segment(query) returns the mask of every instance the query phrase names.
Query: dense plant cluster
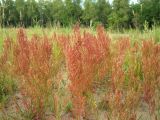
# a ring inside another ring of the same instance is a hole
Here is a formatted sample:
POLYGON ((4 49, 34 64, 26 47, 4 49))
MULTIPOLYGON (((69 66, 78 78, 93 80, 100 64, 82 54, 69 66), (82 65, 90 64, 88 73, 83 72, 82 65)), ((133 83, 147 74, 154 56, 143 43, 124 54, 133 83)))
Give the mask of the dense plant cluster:
POLYGON ((74 27, 74 32, 72 36, 60 38, 62 37, 60 35, 59 41, 62 45, 64 50, 64 53, 66 57, 67 66, 69 74, 69 80, 71 80, 71 83, 69 87, 71 92, 73 96, 72 101, 74 105, 74 110, 75 114, 79 116, 84 114, 86 100, 86 96, 87 92, 92 92, 93 81, 98 77, 102 78, 107 71, 108 69, 107 70, 109 60, 107 64, 107 59, 110 55, 109 46, 110 48, 110 41, 109 37, 105 34, 104 30, 102 27, 98 27, 97 30, 98 33, 97 36, 94 36, 90 33, 84 32, 81 36, 80 30, 78 26, 74 27))
MULTIPOLYGON (((17 41, 15 42, 12 41, 8 38, 5 42, 4 47, 4 51, 1 57, 1 70, 3 73, 5 72, 6 77, 12 75, 13 78, 16 79, 17 84, 20 91, 20 96, 22 97, 21 102, 22 103, 17 103, 17 101, 15 101, 17 105, 18 111, 21 111, 22 115, 31 119, 43 119, 45 114, 46 106, 48 106, 48 102, 50 98, 53 98, 53 90, 56 88, 54 87, 56 83, 55 80, 60 68, 61 64, 63 61, 63 57, 60 53, 53 50, 53 44, 55 48, 56 46, 57 51, 61 50, 60 49, 55 41, 54 41, 46 36, 42 37, 44 38, 34 35, 31 39, 28 39, 26 34, 24 30, 20 29, 18 32, 17 37, 17 41)), ((7 78, 1 78, 4 82, 7 78)), ((2 94, 5 94, 5 91, 1 91, 2 94)))
POLYGON ((0 57, 0 103, 7 101, 5 100, 8 99, 9 95, 11 95, 16 89, 16 84, 13 80, 13 78, 11 74, 10 74, 12 66, 11 68, 11 66, 12 56, 9 54, 12 50, 12 42, 10 38, 9 38, 5 40, 3 47, 3 51, 0 57))
MULTIPOLYGON (((107 34, 102 26, 98 26, 96 35, 90 33, 86 31, 82 31, 77 24, 69 35, 56 33, 50 38, 46 36, 42 37, 34 35, 30 40, 27 36, 24 30, 20 29, 17 36, 17 40, 13 41, 9 38, 4 42, 4 46, 2 54, 0 58, 0 74, 6 75, 0 79, 5 82, 7 77, 9 77, 17 83, 18 88, 17 92, 21 96, 20 101, 15 101, 18 112, 20 112, 22 117, 36 120, 47 119, 47 114, 53 112, 52 119, 90 119, 90 118, 114 120, 138 120, 142 116, 145 108, 145 114, 152 119, 159 120, 160 95, 159 97, 160 87, 160 45, 153 40, 144 40, 141 42, 131 42, 129 38, 120 38, 117 40, 111 40, 108 34, 107 34), (103 112, 105 115, 104 119, 101 114, 103 112)), ((0 91, 0 94, 4 93, 6 91, 0 91)))
MULTIPOLYGON (((45 104, 48 101, 49 97, 52 93, 52 84, 57 73, 57 69, 58 69, 60 65, 54 64, 54 56, 52 50, 52 44, 50 39, 46 37, 42 38, 40 38, 37 36, 33 36, 31 40, 29 41, 23 30, 18 31, 18 39, 17 44, 15 44, 13 53, 14 55, 14 62, 13 60, 15 71, 14 70, 16 76, 17 73, 18 78, 21 82, 21 88, 22 95, 24 98, 23 102, 24 104, 24 108, 32 114, 33 114, 33 119, 38 119, 43 118, 45 111, 45 104)), ((62 60, 58 61, 61 62, 61 61, 62 60)))

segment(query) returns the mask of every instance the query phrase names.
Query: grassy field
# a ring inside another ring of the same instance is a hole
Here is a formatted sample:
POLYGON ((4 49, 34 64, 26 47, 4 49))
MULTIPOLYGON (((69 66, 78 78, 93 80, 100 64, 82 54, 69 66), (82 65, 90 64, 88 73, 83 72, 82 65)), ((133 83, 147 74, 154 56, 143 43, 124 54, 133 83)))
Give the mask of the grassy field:
MULTIPOLYGON (((156 39, 156 41, 159 41, 160 28, 158 27, 159 28, 154 28, 151 30, 142 31, 133 29, 127 30, 126 29, 123 33, 121 32, 114 31, 110 30, 106 30, 107 33, 109 33, 110 37, 114 39, 116 39, 120 37, 130 37, 131 40, 136 41, 134 40, 141 41, 143 39, 156 39)), ((28 36, 30 37, 34 34, 37 34, 43 36, 43 35, 47 35, 52 36, 54 32, 59 33, 68 34, 72 32, 72 28, 43 28, 36 26, 38 27, 27 28, 26 31, 28 36)), ((17 32, 19 28, 0 28, 0 33, 1 37, 0 40, 1 44, 0 44, 2 47, 2 41, 8 36, 12 37, 12 38, 16 39, 17 33, 17 32)), ((84 31, 84 30, 92 32, 94 35, 96 32, 96 28, 81 28, 82 31, 84 31)))
MULTIPOLYGON (((156 39, 154 40, 159 41, 160 37, 159 35, 160 33, 160 28, 155 28, 152 30, 143 31, 137 30, 127 30, 122 33, 121 32, 111 31, 110 30, 108 31, 106 30, 109 34, 112 39, 116 39, 120 37, 128 37, 133 41, 140 41, 144 39, 156 39)), ((69 34, 72 30, 72 28, 47 28, 36 27, 32 28, 27 28, 26 31, 28 36, 30 37, 34 34, 37 34, 41 36, 46 35, 52 36, 54 32, 59 33, 69 34)), ((16 39, 17 33, 18 28, 0 28, 0 36, 1 34, 0 43, 0 49, 1 51, 3 42, 7 36, 9 36, 13 38, 14 39, 16 39)), ((84 30, 92 32, 94 35, 95 31, 95 28, 83 28, 82 31, 84 30)))
POLYGON ((0 28, 0 113, 0 119, 5 120, 107 120, 156 120, 160 119, 160 37, 160 28, 154 28, 151 30, 139 31, 141 30, 127 30, 122 33, 109 30, 105 30, 102 26, 95 28, 80 28, 77 25, 73 28, 43 28, 37 27, 24 29, 16 28, 0 28))

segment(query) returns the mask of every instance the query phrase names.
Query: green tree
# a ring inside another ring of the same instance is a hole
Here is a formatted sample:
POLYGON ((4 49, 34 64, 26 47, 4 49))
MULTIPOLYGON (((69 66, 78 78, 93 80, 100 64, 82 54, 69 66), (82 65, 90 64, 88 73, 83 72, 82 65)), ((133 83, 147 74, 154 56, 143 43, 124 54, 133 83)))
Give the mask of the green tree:
POLYGON ((119 29, 126 28, 130 27, 129 26, 129 0, 114 0, 113 3, 113 7, 112 14, 110 16, 110 23, 111 27, 119 29))
POLYGON ((17 14, 16 13, 15 4, 13 0, 3 0, 1 4, 1 25, 8 25, 6 26, 11 25, 15 25, 16 23, 15 24, 16 20, 16 16, 17 14))
POLYGON ((53 21, 52 13, 53 9, 52 7, 53 7, 52 1, 46 1, 45 8, 46 22, 46 27, 51 26, 53 21))
POLYGON ((141 11, 141 7, 139 3, 134 4, 132 3, 130 7, 130 14, 129 18, 130 26, 133 28, 140 28, 141 24, 140 23, 141 11))
POLYGON ((17 17, 18 19, 18 12, 16 10, 15 2, 12 0, 6 0, 6 5, 7 3, 6 7, 7 5, 7 11, 5 11, 5 14, 7 14, 6 17, 7 20, 5 21, 7 22, 6 25, 9 26, 16 26, 16 25, 18 21, 17 17))
POLYGON ((1 20, 0 21, 2 26, 6 25, 7 26, 11 25, 15 26, 17 21, 18 21, 17 18, 17 13, 15 5, 15 2, 12 0, 2 0, 1 3, 2 1, 0 9, 1 11, 1 19, 0 17, 1 20))
POLYGON ((64 3, 62 0, 53 0, 52 6, 52 10, 51 10, 54 23, 57 23, 55 24, 60 23, 62 25, 66 25, 68 21, 64 18, 66 18, 66 15, 64 3))
POLYGON ((18 25, 27 27, 37 25, 37 24, 43 26, 54 25, 58 23, 62 26, 69 26, 74 24, 77 22, 79 22, 84 25, 87 26, 97 25, 97 23, 101 23, 106 27, 110 26, 112 28, 122 30, 120 29, 132 27, 133 28, 144 28, 144 24, 147 23, 147 24, 150 28, 154 25, 160 25, 160 0, 139 0, 139 2, 135 4, 134 3, 130 4, 129 3, 130 0, 113 0, 113 3, 111 4, 106 0, 1 0, 0 3, 0 24, 5 27, 6 26, 18 26, 18 25))
POLYGON ((22 26, 25 18, 26 17, 25 13, 26 15, 25 6, 25 1, 23 0, 16 0, 15 3, 17 12, 18 12, 19 21, 19 25, 22 26))
POLYGON ((97 20, 96 11, 96 3, 92 1, 94 0, 85 0, 84 4, 84 8, 82 18, 84 24, 88 26, 88 25, 92 26, 92 22, 93 23, 97 20))
POLYGON ((145 22, 147 22, 150 28, 151 28, 153 24, 157 23, 157 25, 160 19, 160 1, 158 0, 140 0, 141 12, 141 18, 140 18, 142 26, 145 22))
POLYGON ((111 6, 108 1, 104 0, 98 0, 96 4, 96 14, 97 12, 98 21, 102 23, 104 26, 108 26, 109 22, 108 19, 111 12, 111 6))
POLYGON ((66 15, 66 20, 68 21, 70 25, 77 23, 76 22, 81 20, 82 11, 81 4, 81 0, 72 0, 74 1, 70 0, 65 0, 66 15))
POLYGON ((34 0, 27 0, 26 3, 27 9, 26 7, 27 12, 26 10, 27 17, 26 15, 27 19, 26 26, 33 26, 38 23, 38 5, 36 1, 34 0))
POLYGON ((73 15, 75 16, 73 16, 75 21, 80 21, 81 19, 82 12, 81 3, 83 1, 79 0, 73 0, 73 4, 74 8, 73 6, 74 10, 73 8, 74 14, 73 15))

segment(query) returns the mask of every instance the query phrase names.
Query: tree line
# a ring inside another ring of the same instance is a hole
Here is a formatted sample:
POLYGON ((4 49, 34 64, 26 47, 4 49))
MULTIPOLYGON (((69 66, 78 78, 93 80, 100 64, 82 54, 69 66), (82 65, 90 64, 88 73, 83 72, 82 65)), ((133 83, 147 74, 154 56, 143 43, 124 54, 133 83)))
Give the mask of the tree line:
POLYGON ((74 24, 77 22, 84 26, 95 26, 98 24, 103 24, 107 28, 119 29, 128 28, 139 28, 143 29, 145 24, 146 25, 151 28, 154 25, 160 25, 160 0, 141 0, 137 3, 130 3, 130 0, 114 0, 110 3, 106 0, 1 0, 0 5, 0 24, 2 27, 15 26, 13 27, 21 26, 26 27, 38 25, 46 27, 51 26, 57 25, 66 27, 74 24))

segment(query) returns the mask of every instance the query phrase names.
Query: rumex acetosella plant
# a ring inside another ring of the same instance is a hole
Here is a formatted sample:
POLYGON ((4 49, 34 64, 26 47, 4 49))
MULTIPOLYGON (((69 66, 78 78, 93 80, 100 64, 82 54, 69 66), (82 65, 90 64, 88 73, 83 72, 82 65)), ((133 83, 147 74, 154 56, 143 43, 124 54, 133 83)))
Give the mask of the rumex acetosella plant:
POLYGON ((68 36, 60 36, 58 39, 61 45, 63 46, 64 52, 66 59, 67 68, 68 68, 69 79, 71 82, 69 86, 72 95, 71 99, 73 104, 73 112, 76 118, 76 119, 80 119, 85 116, 86 104, 86 97, 88 92, 93 92, 93 83, 98 74, 98 77, 102 78, 107 71, 107 67, 109 67, 105 64, 108 64, 107 59, 110 53, 109 48, 110 44, 110 40, 108 36, 106 34, 102 26, 97 27, 97 33, 98 33, 95 37, 94 35, 84 31, 82 35, 78 26, 75 26, 73 35, 68 36))
POLYGON ((18 108, 21 108, 21 111, 28 112, 28 114, 24 116, 26 117, 27 116, 31 118, 29 119, 36 119, 34 120, 44 119, 45 117, 47 103, 49 102, 49 97, 53 98, 54 80, 56 79, 56 75, 58 74, 60 66, 62 61, 62 57, 59 57, 59 59, 56 59, 54 55, 53 44, 51 39, 45 36, 41 38, 41 37, 35 35, 30 39, 28 39, 24 30, 20 29, 18 33, 17 40, 17 42, 14 46, 13 54, 14 56, 13 61, 14 73, 20 85, 20 91, 22 98, 22 106, 18 104, 17 103, 18 108))
POLYGON ((160 72, 159 67, 160 62, 159 56, 160 58, 159 49, 159 44, 155 44, 152 40, 144 41, 143 41, 140 46, 140 43, 136 42, 132 45, 130 40, 125 38, 123 38, 118 41, 115 42, 115 46, 114 43, 112 47, 111 58, 112 63, 111 74, 111 80, 109 80, 109 85, 107 85, 109 91, 106 95, 106 99, 108 104, 108 111, 107 113, 108 119, 118 119, 133 120, 140 119, 140 115, 139 110, 140 109, 142 105, 147 104, 148 106, 149 113, 150 119, 158 119, 157 115, 157 111, 159 106, 159 75, 160 77, 159 72, 160 72))
POLYGON ((63 47, 63 51, 65 55, 68 72, 70 82, 69 89, 72 95, 71 100, 73 104, 73 108, 72 110, 77 119, 82 119, 86 114, 88 105, 88 94, 92 94, 94 96, 98 86, 97 81, 104 81, 107 75, 106 89, 107 89, 106 97, 107 109, 107 119, 117 119, 134 120, 139 119, 140 116, 137 112, 142 103, 143 105, 143 99, 149 105, 149 109, 155 112, 155 104, 152 99, 155 99, 157 94, 155 91, 158 91, 156 86, 159 85, 158 78, 159 80, 159 45, 154 44, 150 41, 147 41, 149 45, 144 47, 145 41, 143 42, 141 47, 140 42, 131 43, 131 40, 128 38, 122 38, 117 41, 112 42, 101 26, 97 27, 97 33, 98 34, 94 35, 84 31, 82 34, 78 26, 75 26, 73 34, 69 35, 61 35, 57 37, 58 41, 63 47), (155 82, 150 81, 148 85, 147 79, 151 77, 148 74, 147 70, 153 71, 152 79, 156 79, 155 82), (144 54, 145 50, 150 48, 154 50, 151 50, 151 57, 147 55, 149 51, 144 54), (151 65, 152 66, 148 67, 146 62, 145 62, 148 58, 151 65), (147 91, 154 91, 151 94, 147 91), (152 63, 151 61, 154 57, 154 62, 152 63))
POLYGON ((16 89, 16 83, 13 79, 12 72, 12 65, 11 67, 12 59, 12 53, 11 55, 12 51, 13 41, 9 38, 8 38, 4 41, 2 53, 0 56, 0 105, 1 103, 1 102, 5 102, 9 97, 12 93, 13 94, 16 89))
POLYGON ((141 83, 139 77, 139 72, 137 75, 137 70, 138 72, 140 66, 139 59, 140 59, 138 53, 137 54, 138 48, 137 44, 136 44, 133 46, 131 46, 130 40, 127 38, 123 38, 121 39, 115 43, 112 53, 112 62, 111 79, 109 83, 109 91, 106 95, 106 99, 108 103, 108 114, 107 112, 108 119, 127 120, 134 120, 137 118, 136 113, 137 109, 139 105, 141 94, 141 83))
POLYGON ((160 78, 160 45, 155 43, 155 42, 151 40, 149 41, 143 41, 142 44, 142 62, 143 80, 143 98, 144 100, 147 104, 149 108, 149 112, 152 117, 152 118, 157 119, 157 109, 159 106, 159 102, 160 98, 159 96, 160 78))

